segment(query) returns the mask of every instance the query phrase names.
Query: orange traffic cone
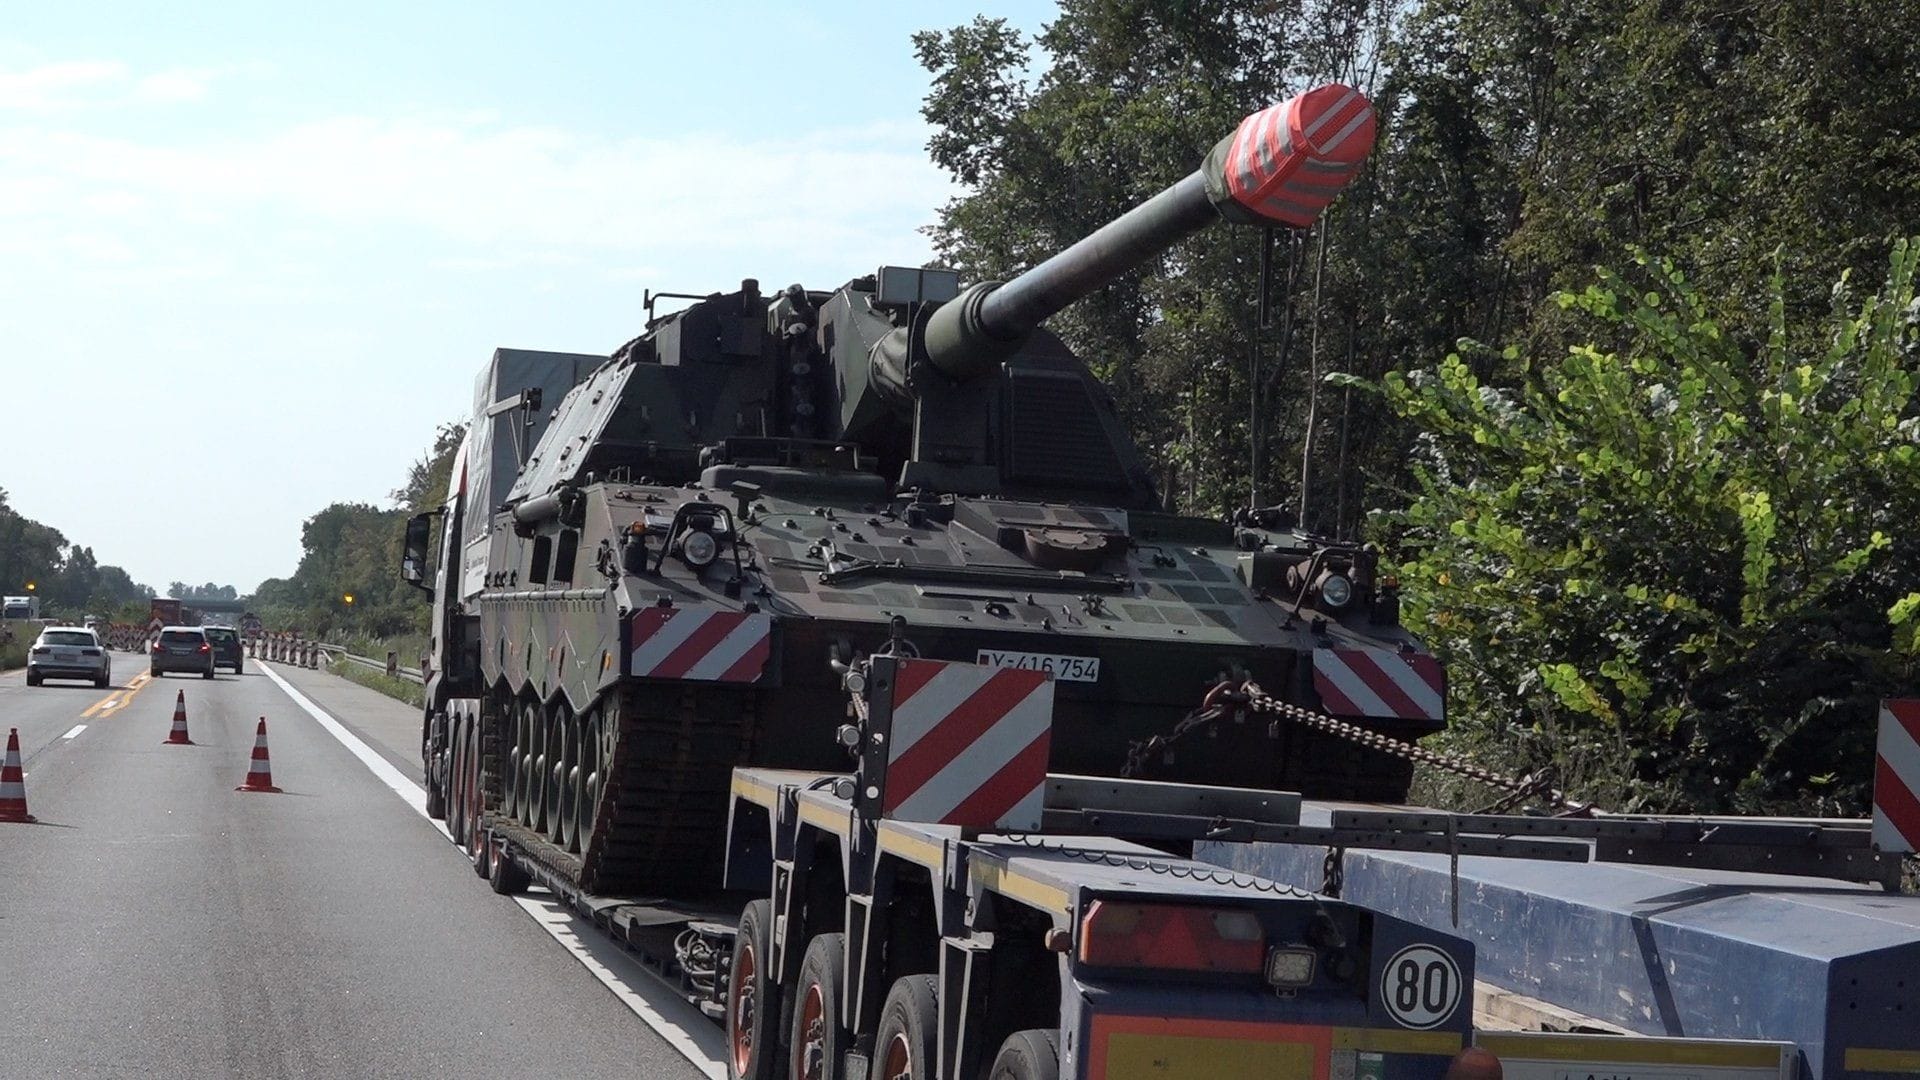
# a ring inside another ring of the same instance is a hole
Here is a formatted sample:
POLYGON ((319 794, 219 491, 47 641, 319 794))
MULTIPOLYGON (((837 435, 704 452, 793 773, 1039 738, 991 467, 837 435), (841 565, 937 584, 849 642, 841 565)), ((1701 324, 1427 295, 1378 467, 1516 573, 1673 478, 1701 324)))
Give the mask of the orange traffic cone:
POLYGON ((270 767, 266 725, 264 717, 259 720, 250 767, 245 783, 235 790, 280 793, 281 789, 273 785, 270 767))
POLYGON ((184 695, 184 690, 178 692, 171 730, 169 736, 164 744, 193 745, 188 733, 184 695))
POLYGON ((28 812, 24 787, 24 777, 17 728, 12 728, 8 739, 4 760, 0 765, 0 822, 21 823, 32 823, 37 820, 28 812))

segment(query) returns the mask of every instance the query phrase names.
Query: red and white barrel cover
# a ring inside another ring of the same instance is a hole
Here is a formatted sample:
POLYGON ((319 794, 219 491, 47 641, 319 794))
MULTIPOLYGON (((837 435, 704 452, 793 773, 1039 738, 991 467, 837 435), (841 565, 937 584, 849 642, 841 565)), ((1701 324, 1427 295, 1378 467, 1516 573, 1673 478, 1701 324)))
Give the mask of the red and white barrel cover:
POLYGON ((1244 118, 1229 142, 1224 159, 1217 161, 1228 196, 1243 209, 1260 218, 1299 228, 1309 227, 1356 174, 1374 145, 1376 134, 1375 112, 1363 93, 1342 84, 1326 84, 1244 118))
POLYGON ((883 818, 1005 832, 1035 831, 1041 826, 1052 721, 1054 683, 1049 672, 910 658, 901 662, 892 687, 891 733, 881 809, 883 818))
POLYGON ((1881 852, 1914 852, 1920 849, 1920 699, 1883 700, 1876 749, 1872 821, 1873 845, 1881 852))

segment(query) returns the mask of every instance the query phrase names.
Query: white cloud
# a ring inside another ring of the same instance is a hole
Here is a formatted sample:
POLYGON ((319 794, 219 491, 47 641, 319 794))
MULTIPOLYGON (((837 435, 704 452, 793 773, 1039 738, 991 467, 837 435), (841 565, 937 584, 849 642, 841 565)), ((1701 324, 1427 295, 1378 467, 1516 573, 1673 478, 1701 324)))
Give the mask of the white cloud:
POLYGON ((127 65, 117 61, 90 60, 57 62, 19 70, 0 69, 0 113, 49 113, 81 109, 96 109, 132 105, 172 105, 204 100, 215 80, 236 73, 262 74, 270 70, 266 65, 248 64, 206 68, 171 68, 136 77, 127 65))
POLYGON ((43 65, 19 71, 0 71, 0 110, 43 111, 69 107, 84 103, 87 92, 124 82, 129 76, 124 64, 107 61, 70 61, 43 65))
POLYGON ((202 100, 217 73, 209 69, 196 70, 175 70, 158 73, 140 79, 133 89, 133 98, 138 101, 156 103, 178 103, 202 100))
POLYGON ((146 207, 172 220, 216 222, 257 210, 290 230, 376 230, 393 225, 417 226, 446 237, 454 250, 425 254, 465 270, 491 268, 502 260, 680 266, 692 255, 780 257, 855 272, 877 257, 912 258, 924 252, 925 240, 913 232, 951 193, 950 183, 924 157, 924 130, 907 124, 836 129, 757 139, 698 134, 682 138, 612 138, 551 127, 505 125, 490 117, 467 114, 387 117, 349 116, 312 121, 253 139, 187 144, 32 127, 0 128, 0 174, 21 198, 0 203, 0 213, 56 220, 121 208, 146 207))

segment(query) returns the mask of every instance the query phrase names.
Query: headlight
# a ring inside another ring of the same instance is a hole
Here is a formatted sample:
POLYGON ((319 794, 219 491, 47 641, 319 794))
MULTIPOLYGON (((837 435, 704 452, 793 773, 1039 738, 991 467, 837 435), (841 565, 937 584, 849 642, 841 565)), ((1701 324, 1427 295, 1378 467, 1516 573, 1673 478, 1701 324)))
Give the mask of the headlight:
POLYGON ((1317 956, 1311 949, 1282 947, 1273 949, 1268 955, 1265 967, 1265 976, 1268 983, 1278 989, 1296 989, 1312 983, 1317 956))
POLYGON ((1325 606, 1332 609, 1342 608, 1352 599, 1353 587, 1349 578, 1339 574, 1329 574, 1323 578, 1320 587, 1320 598, 1325 606))
POLYGON ((711 533, 703 531, 689 531, 681 543, 681 555, 685 562, 694 569, 702 569, 714 562, 719 552, 718 542, 711 533))

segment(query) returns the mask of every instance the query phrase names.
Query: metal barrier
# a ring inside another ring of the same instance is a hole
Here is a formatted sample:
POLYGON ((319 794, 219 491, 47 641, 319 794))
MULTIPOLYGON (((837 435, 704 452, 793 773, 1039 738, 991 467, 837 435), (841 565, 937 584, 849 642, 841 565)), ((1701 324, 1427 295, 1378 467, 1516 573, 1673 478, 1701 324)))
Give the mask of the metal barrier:
POLYGON ((423 686, 426 680, 427 657, 422 655, 419 668, 400 666, 398 652, 390 649, 383 660, 351 654, 344 647, 298 638, 289 632, 263 634, 248 639, 247 645, 254 659, 264 659, 310 669, 320 669, 337 660, 423 686))

